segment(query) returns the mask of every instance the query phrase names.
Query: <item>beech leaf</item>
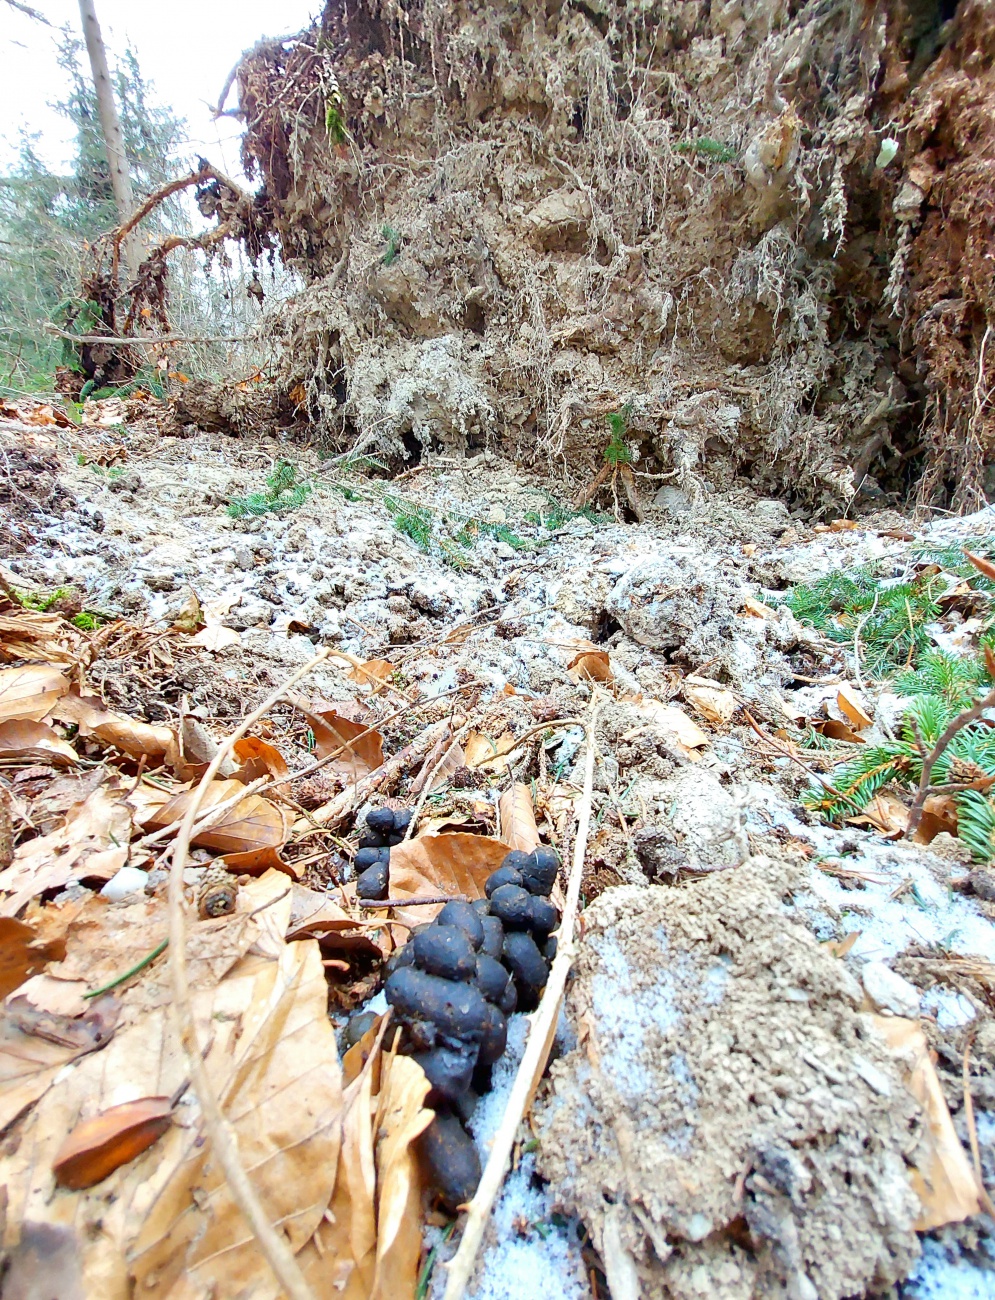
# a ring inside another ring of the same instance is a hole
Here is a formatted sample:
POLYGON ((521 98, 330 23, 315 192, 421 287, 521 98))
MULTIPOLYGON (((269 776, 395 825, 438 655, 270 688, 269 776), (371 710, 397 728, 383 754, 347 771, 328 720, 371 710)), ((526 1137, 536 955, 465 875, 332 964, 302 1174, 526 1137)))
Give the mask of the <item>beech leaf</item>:
POLYGON ((52 710, 54 716, 65 722, 78 724, 81 736, 92 737, 116 748, 134 759, 145 757, 155 765, 161 760, 174 767, 179 760, 179 747, 175 732, 167 726, 150 724, 109 710, 99 695, 82 695, 74 687, 52 710))
POLYGON ((148 1097, 113 1107, 91 1118, 81 1121, 66 1138, 53 1161, 53 1172, 58 1185, 74 1190, 86 1189, 102 1181, 118 1168, 134 1159, 154 1143, 169 1127, 172 1121, 172 1106, 168 1097, 148 1097))
POLYGON ((499 804, 502 839, 512 849, 531 852, 540 842, 533 804, 531 789, 529 785, 521 782, 516 782, 500 796, 499 804))
POLYGON ((48 714, 59 699, 69 691, 70 684, 67 678, 55 668, 48 665, 32 664, 21 667, 0 670, 0 722, 12 719, 29 719, 38 722, 48 714))
MULTIPOLYGON (((484 897, 484 885, 488 876, 496 869, 510 850, 508 843, 493 838, 457 832, 423 837, 406 841, 391 850, 390 865, 390 893, 392 897, 407 898, 423 895, 463 895, 472 900, 484 897)), ((408 907, 404 909, 404 920, 414 925, 435 918, 442 904, 408 907)))

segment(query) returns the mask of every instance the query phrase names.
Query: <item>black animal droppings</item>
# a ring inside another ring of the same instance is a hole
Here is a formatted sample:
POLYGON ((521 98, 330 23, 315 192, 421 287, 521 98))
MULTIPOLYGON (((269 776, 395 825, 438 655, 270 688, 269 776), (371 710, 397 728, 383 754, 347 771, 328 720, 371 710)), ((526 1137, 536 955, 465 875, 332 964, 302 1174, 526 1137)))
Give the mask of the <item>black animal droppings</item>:
POLYGON ((444 906, 436 919, 436 924, 456 926, 465 932, 468 936, 475 949, 479 949, 483 941, 483 931, 481 920, 470 904, 463 902, 451 901, 444 906))
POLYGON ((474 900, 470 905, 480 918, 490 915, 490 909, 489 900, 487 898, 474 900))
POLYGON ((413 814, 413 810, 409 808, 397 809, 393 811, 393 829, 398 832, 405 832, 410 824, 413 814))
POLYGON ((481 1176, 480 1160, 474 1142, 466 1132, 457 1116, 440 1110, 433 1121, 417 1140, 417 1148, 427 1167, 431 1183, 443 1205, 453 1213, 458 1206, 472 1200, 481 1176))
POLYGON ((547 965, 534 940, 530 934, 520 931, 513 931, 506 934, 503 947, 503 958, 518 983, 534 991, 542 990, 549 975, 547 965))
POLYGON ((559 866, 558 858, 552 850, 544 846, 541 846, 527 856, 527 861, 519 869, 522 875, 525 888, 535 895, 548 895, 556 882, 559 866))
POLYGON ((497 917, 507 929, 530 929, 532 925, 532 896, 523 888, 513 885, 504 885, 493 892, 490 900, 491 914, 497 917))
POLYGON ((379 848, 384 846, 385 840, 383 836, 374 832, 370 831, 360 835, 358 843, 360 849, 365 848, 379 848))
POLYGON ((414 952, 414 961, 417 966, 430 974, 454 981, 467 981, 475 979, 477 964, 476 953, 466 933, 457 927, 433 925, 409 942, 414 952))
POLYGON ((356 892, 358 898, 374 901, 379 901, 387 898, 389 885, 389 865, 380 861, 368 868, 359 875, 356 882, 356 892))
POLYGON ((479 1060, 482 1065, 493 1065, 503 1054, 507 1044, 507 1022, 505 1017, 497 1007, 492 1004, 488 1004, 488 1018, 484 1028, 479 1048, 479 1060))
POLYGON ((374 847, 358 848, 353 861, 357 873, 362 871, 382 861, 381 855, 384 850, 374 847))
POLYGON ((499 919, 491 915, 481 918, 481 925, 483 930, 484 938, 479 951, 488 955, 496 960, 500 960, 502 952, 504 936, 504 929, 499 919))
POLYGON ((489 1017, 486 1001, 476 985, 446 980, 412 967, 402 967, 391 974, 385 985, 385 997, 402 1021, 406 1019, 430 1020, 443 1034, 469 1041, 479 1041, 489 1017))
POLYGON ((523 878, 521 873, 517 868, 503 865, 489 876, 485 884, 485 894, 489 900, 495 890, 505 885, 523 886, 523 878))
POLYGON ((389 808, 379 808, 366 813, 366 824, 371 832, 381 836, 386 836, 395 829, 395 817, 394 810, 389 808))
POLYGON ((476 982, 487 1001, 499 1005, 505 994, 509 981, 509 975, 502 963, 483 951, 476 955, 476 982))
POLYGON ((425 1103, 434 1108, 440 1104, 456 1106, 460 1097, 469 1090, 477 1063, 479 1051, 478 1045, 453 1040, 437 1046, 433 1051, 415 1053, 413 1059, 422 1067, 431 1087, 425 1103))
POLYGON ((540 896, 531 896, 532 930, 535 936, 545 939, 559 926, 560 918, 558 910, 547 898, 540 896))

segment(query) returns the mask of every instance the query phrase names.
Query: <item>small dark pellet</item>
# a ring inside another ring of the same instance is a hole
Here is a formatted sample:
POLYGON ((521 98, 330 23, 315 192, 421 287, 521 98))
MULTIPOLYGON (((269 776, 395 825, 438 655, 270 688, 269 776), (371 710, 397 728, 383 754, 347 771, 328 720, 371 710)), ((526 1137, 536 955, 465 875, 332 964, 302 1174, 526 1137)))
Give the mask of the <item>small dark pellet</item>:
POLYGON ((479 949, 483 941, 483 930, 480 918, 469 903, 452 901, 444 905, 436 920, 436 924, 457 926, 467 934, 475 949, 479 949))
POLYGON ((359 898, 374 901, 379 901, 387 898, 389 885, 389 865, 380 861, 368 868, 359 875, 356 882, 356 893, 359 898))

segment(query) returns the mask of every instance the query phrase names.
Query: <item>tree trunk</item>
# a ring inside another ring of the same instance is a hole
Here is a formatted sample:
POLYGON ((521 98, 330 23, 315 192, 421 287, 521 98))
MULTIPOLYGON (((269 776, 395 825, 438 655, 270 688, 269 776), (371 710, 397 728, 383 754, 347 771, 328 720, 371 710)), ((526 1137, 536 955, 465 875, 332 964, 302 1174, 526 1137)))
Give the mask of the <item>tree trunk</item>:
MULTIPOLYGON (((85 41, 89 58, 119 224, 123 225, 134 212, 134 199, 120 122, 114 100, 104 44, 94 6, 93 0, 78 0, 85 41)), ((141 258, 140 246, 136 235, 132 233, 124 242, 125 261, 131 277, 135 277, 141 258)))

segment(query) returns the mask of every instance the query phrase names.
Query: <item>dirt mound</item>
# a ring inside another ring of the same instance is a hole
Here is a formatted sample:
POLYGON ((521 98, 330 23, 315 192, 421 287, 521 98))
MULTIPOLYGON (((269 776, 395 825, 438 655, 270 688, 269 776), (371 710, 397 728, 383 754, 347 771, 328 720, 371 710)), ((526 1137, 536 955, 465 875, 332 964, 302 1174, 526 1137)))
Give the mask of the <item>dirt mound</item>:
POLYGON ((500 4, 479 12, 460 3, 414 3, 388 14, 376 0, 328 1, 320 24, 297 39, 259 46, 239 69, 246 163, 266 184, 258 212, 307 286, 271 325, 286 342, 283 383, 328 437, 410 462, 426 447, 456 451, 496 444, 522 461, 557 461, 578 484, 601 468, 608 414, 620 416, 614 455, 665 477, 694 499, 739 471, 767 490, 835 510, 859 493, 902 492, 927 468, 926 495, 950 490, 950 469, 958 469, 957 504, 976 501, 987 442, 987 394, 967 423, 947 417, 941 389, 954 371, 960 393, 974 390, 987 291, 976 279, 991 241, 983 216, 988 135, 970 128, 987 111, 989 66, 983 4, 968 5, 953 28, 941 4, 845 7, 676 3, 500 4), (915 314, 937 308, 910 336, 896 310, 911 268, 915 314), (919 207, 927 174, 935 180, 930 213, 918 239, 919 207), (933 434, 925 459, 921 433, 927 400, 933 434), (891 133, 911 118, 907 149, 891 133))
POLYGON ((604 893, 585 913, 585 938, 568 1007, 581 1045, 553 1067, 552 1092, 539 1112, 540 1171, 554 1183, 566 1208, 584 1218, 606 1263, 613 1295, 627 1271, 641 1283, 643 1297, 785 1297, 828 1300, 887 1286, 905 1275, 919 1248, 912 1226, 919 1208, 909 1186, 906 1161, 915 1162, 919 1115, 886 1051, 858 1009, 861 987, 783 905, 791 890, 791 870, 757 857, 745 866, 678 889, 624 887, 604 893))

